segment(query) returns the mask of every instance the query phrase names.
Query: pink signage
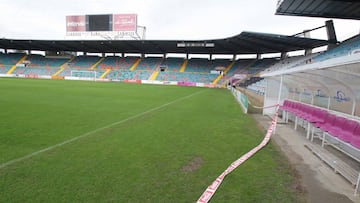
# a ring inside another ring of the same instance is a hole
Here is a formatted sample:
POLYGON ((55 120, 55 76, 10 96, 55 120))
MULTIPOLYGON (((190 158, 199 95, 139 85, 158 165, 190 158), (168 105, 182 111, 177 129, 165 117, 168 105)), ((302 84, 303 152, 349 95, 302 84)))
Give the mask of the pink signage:
POLYGON ((86 19, 84 15, 82 16, 66 16, 66 31, 69 32, 85 32, 86 30, 86 19))
POLYGON ((135 32, 137 28, 137 14, 114 14, 113 17, 113 31, 131 31, 135 32))

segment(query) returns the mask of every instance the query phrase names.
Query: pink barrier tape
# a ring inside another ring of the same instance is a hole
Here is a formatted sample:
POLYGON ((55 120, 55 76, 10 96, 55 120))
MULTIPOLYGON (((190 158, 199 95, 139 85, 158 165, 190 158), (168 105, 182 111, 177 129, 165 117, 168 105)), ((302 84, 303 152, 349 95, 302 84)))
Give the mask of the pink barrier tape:
MULTIPOLYGON (((215 181, 210 185, 208 187, 200 197, 197 201, 197 203, 208 203, 222 182, 226 175, 230 173, 249 158, 252 156, 266 145, 269 141, 271 137, 272 133, 276 126, 278 116, 278 112, 276 111, 271 124, 267 131, 267 132, 263 140, 260 144, 232 163, 221 175, 217 177, 215 181)), ((274 105, 277 106, 279 105, 274 105)))

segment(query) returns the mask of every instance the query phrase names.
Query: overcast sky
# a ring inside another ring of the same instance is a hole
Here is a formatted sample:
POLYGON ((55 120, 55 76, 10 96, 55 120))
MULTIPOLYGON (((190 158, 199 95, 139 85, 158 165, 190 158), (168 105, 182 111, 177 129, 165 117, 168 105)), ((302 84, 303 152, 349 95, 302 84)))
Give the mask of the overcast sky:
MULTIPOLYGON (((124 14, 133 13, 138 14, 138 25, 146 26, 146 39, 213 39, 224 38, 236 35, 244 31, 262 32, 267 33, 290 35, 300 32, 306 29, 322 26, 327 19, 323 18, 280 16, 275 15, 277 0, 179 0, 60 0, 0 0, 0 37, 18 39, 65 39, 66 30, 65 17, 69 15, 104 14, 124 14)), ((360 32, 360 21, 346 20, 334 20, 335 28, 337 32, 338 39, 343 40, 360 32)), ((324 28, 322 31, 314 32, 312 37, 317 38, 324 38, 326 35, 324 28)))

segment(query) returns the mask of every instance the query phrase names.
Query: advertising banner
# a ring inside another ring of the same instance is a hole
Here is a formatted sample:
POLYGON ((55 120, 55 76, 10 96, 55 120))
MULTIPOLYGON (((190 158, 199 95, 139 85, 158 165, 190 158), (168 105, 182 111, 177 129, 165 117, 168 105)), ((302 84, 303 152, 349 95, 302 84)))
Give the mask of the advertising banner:
POLYGON ((66 16, 66 32, 85 32, 86 30, 86 18, 83 14, 82 16, 66 16))
POLYGON ((125 83, 134 83, 141 84, 141 80, 137 80, 131 79, 129 80, 124 80, 125 83))
POLYGON ((196 83, 194 82, 177 82, 177 85, 180 86, 196 86, 196 83))
POLYGON ((137 15, 135 14, 114 14, 113 17, 113 31, 129 31, 136 32, 137 26, 137 15))

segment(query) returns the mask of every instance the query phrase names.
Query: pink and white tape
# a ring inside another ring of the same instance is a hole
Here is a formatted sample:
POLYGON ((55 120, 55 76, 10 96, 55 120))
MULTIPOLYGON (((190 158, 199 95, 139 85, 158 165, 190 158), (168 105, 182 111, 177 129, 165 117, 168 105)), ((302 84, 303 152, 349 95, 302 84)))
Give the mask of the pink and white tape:
POLYGON ((230 173, 249 158, 266 145, 269 141, 271 137, 272 133, 276 126, 278 114, 277 110, 271 122, 271 124, 267 131, 266 135, 261 143, 250 151, 245 154, 231 164, 221 175, 217 177, 215 181, 210 185, 207 188, 197 201, 197 203, 208 203, 222 182, 226 175, 230 173))

